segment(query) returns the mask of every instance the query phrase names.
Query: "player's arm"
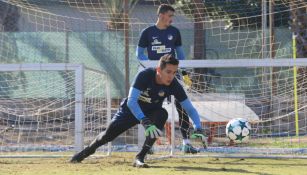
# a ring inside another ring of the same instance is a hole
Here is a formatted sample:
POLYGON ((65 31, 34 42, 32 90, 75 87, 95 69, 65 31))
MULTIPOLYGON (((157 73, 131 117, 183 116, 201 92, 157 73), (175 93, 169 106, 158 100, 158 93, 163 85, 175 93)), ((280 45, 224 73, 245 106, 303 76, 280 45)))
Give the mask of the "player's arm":
POLYGON ((138 103, 138 99, 141 93, 141 91, 133 87, 131 87, 129 91, 128 99, 127 104, 128 107, 132 113, 140 122, 144 127, 145 129, 145 136, 147 136, 153 139, 158 137, 162 135, 162 131, 157 128, 154 124, 149 118, 150 117, 146 117, 142 111, 138 103))
POLYGON ((145 48, 138 46, 137 47, 136 52, 136 56, 138 59, 139 60, 149 60, 149 59, 145 54, 145 48))
POLYGON ((141 91, 133 87, 131 87, 129 91, 128 99, 127 104, 128 107, 134 116, 140 121, 145 117, 145 116, 140 107, 138 103, 138 99, 141 93, 141 91))
POLYGON ((191 138, 196 139, 200 138, 203 143, 204 148, 206 148, 208 147, 207 138, 204 133, 204 131, 201 125, 200 119, 199 115, 197 111, 193 106, 190 100, 187 97, 187 99, 181 102, 180 103, 185 111, 186 111, 189 116, 192 120, 194 125, 194 130, 191 136, 191 138))
POLYGON ((200 118, 198 113, 197 111, 192 104, 185 91, 179 82, 175 79, 172 81, 174 81, 171 85, 172 91, 172 95, 174 95, 176 99, 177 100, 178 100, 183 108, 187 113, 190 118, 192 119, 193 123, 194 130, 195 129, 201 128, 200 118))
POLYGON ((153 139, 158 137, 162 135, 162 132, 156 127, 152 121, 151 121, 149 116, 145 116, 138 102, 139 97, 141 96, 141 92, 147 88, 148 80, 148 72, 145 70, 139 73, 136 77, 129 91, 127 103, 128 108, 129 108, 132 113, 140 122, 144 127, 145 129, 145 135, 153 139))
POLYGON ((184 51, 182 46, 176 46, 175 50, 176 50, 177 59, 180 60, 184 60, 185 58, 184 51))
POLYGON ((186 93, 183 88, 179 83, 179 82, 175 80, 176 81, 174 84, 174 93, 175 97, 180 103, 182 107, 186 112, 193 122, 194 132, 191 137, 192 138, 201 138, 201 139, 203 142, 205 147, 207 147, 207 143, 206 138, 203 131, 200 120, 200 117, 197 111, 193 105, 192 104, 190 100, 187 96, 186 93))
POLYGON ((130 87, 128 96, 127 101, 127 105, 130 110, 134 116, 135 117, 139 120, 141 121, 145 116, 138 102, 138 100, 141 94, 141 91, 145 90, 147 87, 147 77, 149 76, 148 71, 144 70, 138 73, 133 81, 132 86, 130 87))
POLYGON ((177 35, 175 43, 175 47, 177 58, 177 59, 182 60, 186 59, 185 58, 184 49, 183 51, 182 42, 181 35, 179 30, 177 28, 177 35))
POLYGON ((194 107, 191 102, 187 97, 184 101, 180 102, 181 105, 186 112, 187 112, 188 116, 192 119, 193 123, 194 130, 195 129, 200 129, 202 128, 199 115, 197 111, 194 107))
POLYGON ((145 50, 148 46, 149 45, 148 42, 147 36, 148 31, 149 30, 145 29, 141 32, 140 38, 136 49, 136 56, 138 60, 150 60, 147 58, 149 57, 145 55, 145 50))

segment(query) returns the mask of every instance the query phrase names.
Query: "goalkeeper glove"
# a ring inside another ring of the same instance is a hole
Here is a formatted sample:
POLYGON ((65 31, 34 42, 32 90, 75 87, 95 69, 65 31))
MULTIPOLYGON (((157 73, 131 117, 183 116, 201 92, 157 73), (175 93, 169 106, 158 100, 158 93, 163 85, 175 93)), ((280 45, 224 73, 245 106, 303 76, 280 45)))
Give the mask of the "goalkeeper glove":
POLYGON ((141 119, 141 124, 144 126, 145 130, 145 134, 146 138, 148 136, 152 139, 156 138, 162 135, 162 131, 155 126, 150 119, 145 117, 142 121, 141 119))
POLYGON ((184 84, 188 86, 189 88, 192 84, 192 82, 188 75, 186 71, 182 70, 184 71, 182 71, 183 79, 184 84))
POLYGON ((205 135, 203 129, 199 128, 195 130, 194 130, 193 134, 191 136, 192 139, 200 139, 202 142, 205 149, 208 147, 207 137, 205 135))

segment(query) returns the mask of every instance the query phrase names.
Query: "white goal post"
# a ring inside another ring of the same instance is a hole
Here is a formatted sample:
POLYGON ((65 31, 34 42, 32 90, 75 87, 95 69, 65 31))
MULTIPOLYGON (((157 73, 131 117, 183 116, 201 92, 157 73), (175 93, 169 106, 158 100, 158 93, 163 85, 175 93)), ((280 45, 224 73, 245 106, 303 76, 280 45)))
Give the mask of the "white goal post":
MULTIPOLYGON (((109 123, 111 116, 111 107, 110 84, 106 73, 85 68, 83 64, 47 63, 41 64, 0 64, 0 72, 3 77, 10 77, 10 72, 20 73, 21 72, 39 72, 38 75, 32 74, 28 75, 28 79, 35 79, 36 83, 30 83, 34 80, 29 80, 27 89, 30 89, 27 94, 11 94, 5 98, 1 96, 0 98, 15 104, 10 105, 0 105, 1 109, 0 112, 4 115, 11 115, 11 118, 16 118, 16 121, 9 121, 10 119, 1 118, 4 127, 0 127, 4 135, 0 142, 1 150, 5 150, 8 146, 14 147, 14 131, 10 134, 5 135, 10 129, 5 126, 10 126, 12 130, 18 130, 19 134, 16 136, 18 145, 33 148, 26 148, 34 150, 35 145, 41 137, 45 137, 56 142, 61 142, 55 138, 67 140, 59 144, 67 145, 67 150, 73 147, 74 151, 79 151, 83 149, 85 140, 84 138, 86 134, 85 129, 85 116, 93 116, 98 115, 88 109, 99 111, 106 116, 99 116, 106 119, 109 123), (30 130, 37 127, 37 132, 46 132, 46 135, 42 136, 39 133, 36 138, 31 138, 31 132, 24 141, 28 143, 23 143, 23 136, 26 132, 25 129, 30 130), (55 78, 59 72, 64 72, 61 77, 66 77, 67 81, 66 87, 63 86, 63 82, 57 82, 59 78, 55 78), (34 121, 27 127, 22 122, 22 120, 26 122, 31 120, 32 116, 38 121, 34 121), (86 74, 94 80, 91 82, 86 82, 85 79, 86 74), (57 126, 48 129, 50 122, 54 122, 57 126), (45 88, 47 89, 38 95, 34 93, 39 90, 45 88), (68 99, 63 98, 65 93, 73 95, 68 99), (37 87, 45 82, 52 86, 42 85, 47 87, 37 87), (52 135, 55 130, 60 130, 59 135, 52 135), (96 105, 101 109, 91 109, 96 105), (46 72, 51 75, 43 75, 43 72, 46 72), (38 127, 45 124, 46 128, 38 127), (91 97, 91 92, 97 95, 91 97), (73 141, 68 137, 74 137, 73 141), (6 140, 10 140, 10 143, 6 143, 6 140), (10 108, 13 105, 16 109, 10 108), (22 109, 17 109, 20 105, 22 109), (70 136, 70 130, 75 130, 72 131, 70 136), (67 89, 71 89, 69 93, 67 89), (26 103, 24 99, 28 99, 26 103), (74 122, 74 126, 70 125, 74 122), (58 89, 57 92, 53 89, 58 89), (23 102, 18 103, 18 100, 23 102), (25 117, 23 119, 19 116, 25 117), (55 75, 53 72, 57 72, 55 75), (47 111, 45 113, 41 111, 47 111), (20 121, 17 121, 19 117, 20 121), (38 96, 35 101, 36 96, 38 96)), ((50 143, 50 149, 65 149, 60 146, 58 148, 52 148, 57 143, 50 143)), ((47 147, 45 142, 49 142, 46 140, 36 144, 47 147)), ((8 83, 6 92, 10 91, 10 88, 14 89, 14 87, 8 83)), ((87 142, 97 135, 93 133, 87 142)), ((107 151, 110 152, 111 145, 109 143, 107 151)), ((46 150, 48 148, 42 148, 37 151, 46 150)), ((25 151, 25 147, 20 149, 25 151)), ((15 79, 21 79, 20 77, 15 79)))

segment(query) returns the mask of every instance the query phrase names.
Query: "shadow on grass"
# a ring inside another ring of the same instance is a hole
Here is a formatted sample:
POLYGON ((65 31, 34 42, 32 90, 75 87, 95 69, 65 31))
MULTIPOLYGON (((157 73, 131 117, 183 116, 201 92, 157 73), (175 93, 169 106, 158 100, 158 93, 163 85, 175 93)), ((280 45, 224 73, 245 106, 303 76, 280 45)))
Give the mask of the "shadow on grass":
MULTIPOLYGON (((263 163, 257 162, 258 163, 252 162, 244 162, 244 160, 239 160, 235 161, 219 162, 218 161, 214 162, 208 162, 208 164, 214 164, 221 165, 225 164, 226 165, 247 165, 258 166, 262 165, 266 166, 270 165, 271 166, 279 166, 277 167, 284 166, 307 166, 307 164, 303 163, 305 164, 291 163, 279 163, 281 162, 271 163, 267 162, 263 163)), ((283 161, 288 161, 284 159, 283 161)))
MULTIPOLYGON (((216 172, 225 172, 225 173, 229 172, 241 174, 252 174, 271 175, 271 174, 260 172, 253 172, 242 169, 237 169, 219 168, 215 168, 199 167, 195 167, 181 166, 179 167, 172 167, 176 170, 174 171, 199 171, 216 172)), ((157 166, 153 165, 155 166, 150 166, 150 168, 168 168, 170 167, 162 166, 157 166)))

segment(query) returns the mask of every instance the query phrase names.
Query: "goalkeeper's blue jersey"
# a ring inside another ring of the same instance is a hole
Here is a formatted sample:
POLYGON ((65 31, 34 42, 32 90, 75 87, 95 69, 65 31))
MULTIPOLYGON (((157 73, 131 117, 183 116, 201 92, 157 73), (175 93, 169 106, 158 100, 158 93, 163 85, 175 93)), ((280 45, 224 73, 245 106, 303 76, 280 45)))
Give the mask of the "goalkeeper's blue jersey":
MULTIPOLYGON (((187 96, 183 88, 177 80, 175 77, 172 82, 169 86, 157 84, 155 80, 156 72, 157 71, 153 68, 147 68, 140 72, 139 73, 136 77, 133 83, 132 87, 137 89, 141 91, 141 94, 138 100, 138 103, 142 111, 145 113, 152 110, 159 109, 162 107, 163 102, 165 98, 171 95, 174 95, 176 99, 180 102, 181 102, 187 99, 187 96)), ((127 99, 128 98, 124 99, 121 105, 121 110, 126 113, 132 114, 130 110, 127 105, 127 99)))
POLYGON ((180 32, 176 27, 172 26, 170 26, 166 29, 161 30, 159 29, 154 25, 143 30, 140 37, 139 41, 138 46, 143 48, 147 48, 147 52, 149 60, 159 60, 161 56, 162 56, 166 54, 172 54, 175 58, 175 48, 182 45, 181 37, 180 32))

